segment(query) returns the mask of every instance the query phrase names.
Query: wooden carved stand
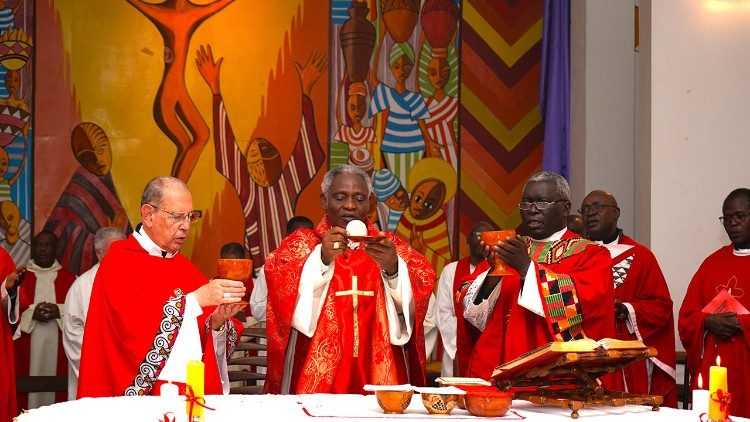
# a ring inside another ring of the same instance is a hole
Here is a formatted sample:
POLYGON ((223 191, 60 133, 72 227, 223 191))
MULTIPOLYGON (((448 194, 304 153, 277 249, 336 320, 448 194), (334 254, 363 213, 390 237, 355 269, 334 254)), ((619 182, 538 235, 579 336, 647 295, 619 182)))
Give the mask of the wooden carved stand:
POLYGON ((599 378, 607 373, 611 373, 635 362, 656 356, 657 352, 652 348, 638 350, 600 350, 588 352, 569 352, 561 354, 551 361, 529 369, 505 379, 495 379, 498 387, 505 390, 512 389, 516 398, 526 400, 538 405, 554 405, 571 410, 571 418, 578 419, 579 410, 586 407, 635 405, 650 405, 654 411, 658 411, 664 397, 656 395, 641 395, 622 392, 608 391, 603 387, 599 378))

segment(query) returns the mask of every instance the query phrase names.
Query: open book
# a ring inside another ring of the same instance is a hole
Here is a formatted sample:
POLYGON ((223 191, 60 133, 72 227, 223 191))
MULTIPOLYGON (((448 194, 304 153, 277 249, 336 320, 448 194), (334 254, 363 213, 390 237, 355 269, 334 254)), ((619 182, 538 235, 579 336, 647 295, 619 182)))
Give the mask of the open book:
POLYGON ((623 340, 608 338, 597 340, 587 338, 585 339, 575 340, 564 342, 560 341, 552 342, 534 349, 515 359, 499 366, 494 369, 491 379, 496 379, 501 378, 505 379, 527 370, 538 367, 552 362, 559 356, 568 353, 576 353, 595 352, 603 350, 616 350, 620 351, 633 350, 644 350, 648 348, 640 340, 623 340))

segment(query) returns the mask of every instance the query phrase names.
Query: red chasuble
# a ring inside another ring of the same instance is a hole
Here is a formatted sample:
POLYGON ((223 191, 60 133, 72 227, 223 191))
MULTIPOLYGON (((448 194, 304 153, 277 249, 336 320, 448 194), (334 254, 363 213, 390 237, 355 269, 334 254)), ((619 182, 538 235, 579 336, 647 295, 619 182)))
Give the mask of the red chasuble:
MULTIPOLYGON (((0 363, 0 402, 0 422, 10 422, 14 417, 18 416, 16 402, 16 384, 14 360, 14 348, 11 328, 7 317, 7 313, 3 312, 0 323, 0 363)), ((0 248, 0 284, 11 273, 16 269, 15 265, 11 257, 5 249, 0 248)))
POLYGON ((464 319, 464 312, 463 301, 472 282, 481 274, 489 269, 489 265, 485 259, 478 264, 473 272, 470 271, 470 256, 457 261, 453 287, 454 313, 456 317, 456 356, 455 360, 460 372, 457 376, 467 376, 469 363, 474 346, 481 333, 478 329, 464 319))
POLYGON ((704 315, 701 310, 723 289, 738 300, 744 307, 750 309, 750 256, 734 256, 732 244, 718 250, 705 259, 691 281, 679 313, 678 326, 680 337, 687 353, 687 363, 691 378, 691 387, 696 388, 698 373, 702 374, 704 388, 708 386, 709 367, 715 364, 717 356, 721 356, 721 365, 727 367, 729 392, 733 395, 730 410, 731 416, 750 417, 750 401, 743 398, 750 389, 750 314, 737 315, 743 331, 726 340, 720 339, 710 332, 704 331, 704 315))
MULTIPOLYGON (((78 397, 93 397, 131 395, 157 395, 158 391, 152 391, 157 378, 166 363, 182 324, 186 295, 194 291, 208 281, 184 255, 178 254, 172 258, 163 258, 149 255, 132 235, 123 241, 115 242, 103 259, 95 279, 83 342, 78 391, 78 397)), ((208 319, 214 307, 206 307, 197 321, 203 347, 203 360, 205 364, 205 394, 222 394, 222 388, 208 319)), ((232 355, 237 339, 237 331, 242 329, 242 325, 233 319, 227 331, 227 356, 232 355)))
MULTIPOLYGON (((398 384, 408 382, 415 385, 425 385, 425 349, 423 323, 436 275, 429 262, 392 233, 384 233, 396 245, 398 256, 407 263, 415 304, 413 330, 410 340, 403 346, 394 346, 390 344, 384 287, 379 266, 362 250, 349 250, 336 257, 333 278, 330 283, 313 338, 298 335, 290 392, 295 394, 312 393, 362 393, 363 384, 398 384), (358 294, 357 328, 355 324, 352 290, 372 292, 372 296, 358 294), (353 275, 357 280, 356 290, 353 285, 353 275)), ((331 226, 326 216, 314 230, 300 229, 284 239, 280 247, 266 259, 265 270, 269 293, 267 315, 268 347, 268 371, 265 387, 267 393, 279 393, 284 369, 284 363, 298 292, 299 281, 304 263, 316 245, 320 243, 323 235, 331 226)), ((377 227, 367 220, 368 235, 379 235, 377 227)))
POLYGON ((653 253, 646 247, 636 242, 632 238, 622 235, 618 243, 634 246, 613 259, 613 275, 615 286, 615 296, 628 308, 630 321, 634 332, 630 333, 626 321, 616 319, 616 333, 618 339, 629 340, 641 340, 645 345, 656 348, 658 356, 652 358, 653 368, 651 383, 649 387, 646 361, 635 362, 627 367, 621 372, 625 391, 638 394, 652 394, 664 396, 664 406, 677 407, 675 360, 675 344, 673 304, 666 281, 653 253))
MULTIPOLYGON (((16 377, 29 376, 30 368, 31 344, 31 334, 22 332, 20 336, 15 342, 16 377)), ((34 302, 36 286, 36 275, 31 271, 26 271, 24 280, 19 289, 19 315, 28 309, 34 302)), ((59 305, 64 304, 67 292, 75 280, 76 275, 63 268, 59 268, 54 282, 55 292, 55 302, 59 305)), ((67 377, 68 369, 68 363, 62 343, 62 333, 58 332, 58 338, 56 375, 67 377)), ((28 393, 17 393, 17 405, 19 409, 28 409, 28 393)), ((55 402, 62 402, 67 400, 67 391, 55 393, 55 402)), ((54 320, 47 323, 58 324, 54 320)))

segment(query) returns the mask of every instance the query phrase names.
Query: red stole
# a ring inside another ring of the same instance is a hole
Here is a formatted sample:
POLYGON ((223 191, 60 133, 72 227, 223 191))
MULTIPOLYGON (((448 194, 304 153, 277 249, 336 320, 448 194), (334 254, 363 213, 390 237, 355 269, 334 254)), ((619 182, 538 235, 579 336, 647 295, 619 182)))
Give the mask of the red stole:
POLYGON ((470 272, 470 256, 457 261, 453 287, 454 311, 456 318, 456 361, 460 372, 457 376, 466 376, 469 363, 474 345, 481 333, 477 328, 464 320, 464 314, 463 301, 470 285, 477 277, 490 267, 486 260, 482 260, 476 267, 473 272, 470 272))
MULTIPOLYGON (((15 348, 16 376, 29 376, 31 348, 31 334, 21 333, 20 337, 15 341, 15 348)), ((19 315, 28 309, 34 302, 37 275, 31 271, 27 271, 24 280, 19 289, 19 315)), ((64 268, 60 268, 54 281, 55 295, 55 301, 58 305, 64 303, 67 292, 75 280, 75 275, 64 268)), ((56 375, 61 376, 67 376, 68 364, 62 342, 62 333, 58 332, 57 364, 56 375)), ((28 409, 28 393, 17 393, 17 404, 20 409, 28 409)), ((55 402, 61 402, 67 400, 67 391, 55 393, 55 402)), ((49 321, 50 324, 57 324, 57 321, 49 321)))
MULTIPOLYGON (((0 362, 3 362, 0 366, 0 422, 11 422, 14 417, 18 416, 16 404, 16 380, 14 360, 14 348, 11 329, 6 313, 0 317, 0 362)), ((5 280, 6 277, 16 269, 15 265, 11 257, 5 249, 0 248, 0 280, 5 280)))
MULTIPOLYGON (((379 384, 407 381, 399 368, 408 367, 409 382, 415 385, 424 385, 426 364, 423 323, 435 279, 434 270, 425 258, 391 233, 384 233, 395 244, 398 255, 407 263, 415 304, 412 336, 405 346, 399 347, 390 344, 385 306, 384 290, 377 265, 363 251, 361 257, 357 257, 358 252, 349 252, 348 257, 341 255, 337 256, 335 274, 339 272, 339 279, 330 283, 314 336, 309 339, 302 335, 298 336, 292 379, 292 393, 322 393, 337 392, 362 393, 360 382, 347 382, 345 387, 336 386, 337 381, 351 374, 379 384), (359 321, 362 327, 371 327, 369 332, 359 329, 368 339, 360 338, 360 348, 371 341, 370 362, 362 354, 354 361, 352 350, 346 343, 353 340, 351 296, 335 296, 337 289, 351 290, 351 277, 355 273, 358 277, 358 289, 374 291, 374 297, 359 297, 359 321), (375 305, 370 320, 365 322, 364 309, 370 306, 370 301, 375 305), (364 260, 361 265, 348 265, 340 261, 349 259, 364 260)), ((322 236, 332 226, 325 216, 314 230, 300 229, 283 240, 281 246, 266 259, 265 270, 269 293, 267 313, 268 348, 268 372, 265 385, 266 393, 279 393, 284 370, 284 360, 291 330, 291 323, 296 304, 298 287, 303 265, 315 246, 320 243, 322 236)), ((367 220, 368 236, 381 233, 367 220)))

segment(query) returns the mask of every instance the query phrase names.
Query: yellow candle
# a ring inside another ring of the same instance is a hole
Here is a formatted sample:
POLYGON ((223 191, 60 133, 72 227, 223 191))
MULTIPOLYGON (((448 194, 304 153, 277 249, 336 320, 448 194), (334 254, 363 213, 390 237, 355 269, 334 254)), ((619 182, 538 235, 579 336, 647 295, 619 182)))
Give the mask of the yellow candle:
MULTIPOLYGON (((203 398, 204 394, 204 374, 205 370, 204 363, 198 360, 189 360, 187 367, 187 380, 186 384, 190 387, 195 398, 203 398)), ((192 413, 192 420, 187 422, 192 422, 196 420, 203 421, 203 407, 193 402, 192 413)), ((191 401, 187 401, 186 411, 189 416, 190 414, 191 401)), ((189 393, 190 389, 186 392, 189 393)))
POLYGON ((710 420, 721 421, 725 421, 725 412, 721 410, 721 403, 717 401, 717 393, 720 389, 724 395, 728 392, 727 385, 727 368, 720 366, 720 357, 717 357, 716 366, 711 366, 709 376, 709 388, 710 396, 708 416, 710 420))

